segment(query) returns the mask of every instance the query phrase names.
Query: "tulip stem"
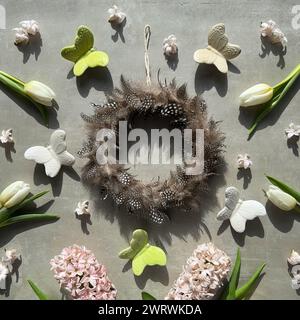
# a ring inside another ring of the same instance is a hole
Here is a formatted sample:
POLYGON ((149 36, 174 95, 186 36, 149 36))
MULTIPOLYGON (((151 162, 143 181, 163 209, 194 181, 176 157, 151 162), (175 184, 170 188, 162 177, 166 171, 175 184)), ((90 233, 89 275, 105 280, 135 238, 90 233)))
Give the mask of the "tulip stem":
POLYGON ((300 65, 299 63, 295 69, 293 69, 293 70, 286 78, 274 86, 273 89, 274 91, 281 87, 282 85, 287 83, 292 78, 298 74, 296 73, 300 73, 300 65))
POLYGON ((24 86, 25 83, 19 79, 16 78, 2 71, 0 71, 0 74, 9 79, 22 86, 24 86))
POLYGON ((40 104, 35 101, 25 93, 24 88, 24 82, 2 71, 0 71, 0 82, 15 92, 19 94, 31 102, 38 110, 40 112, 43 119, 46 125, 48 125, 48 115, 47 108, 46 108, 40 104))

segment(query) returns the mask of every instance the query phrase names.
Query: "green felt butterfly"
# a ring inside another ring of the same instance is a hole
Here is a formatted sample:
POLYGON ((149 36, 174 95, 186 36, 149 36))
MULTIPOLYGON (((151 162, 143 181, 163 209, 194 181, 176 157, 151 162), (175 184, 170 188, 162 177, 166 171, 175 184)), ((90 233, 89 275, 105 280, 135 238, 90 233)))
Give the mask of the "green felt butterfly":
POLYGON ((119 257, 122 259, 132 259, 132 268, 134 275, 139 276, 142 274, 146 266, 155 266, 153 265, 165 266, 167 262, 166 254, 163 250, 155 246, 151 246, 148 242, 148 236, 147 232, 141 229, 138 229, 133 232, 132 240, 130 242, 130 247, 124 250, 119 253, 119 257))
POLYGON ((78 30, 74 45, 63 48, 61 52, 62 57, 66 59, 75 63, 73 70, 75 76, 80 76, 89 68, 100 67, 104 67, 108 65, 109 60, 109 56, 105 52, 101 51, 97 51, 93 48, 94 42, 94 38, 93 34, 88 27, 84 26, 80 26, 78 30))

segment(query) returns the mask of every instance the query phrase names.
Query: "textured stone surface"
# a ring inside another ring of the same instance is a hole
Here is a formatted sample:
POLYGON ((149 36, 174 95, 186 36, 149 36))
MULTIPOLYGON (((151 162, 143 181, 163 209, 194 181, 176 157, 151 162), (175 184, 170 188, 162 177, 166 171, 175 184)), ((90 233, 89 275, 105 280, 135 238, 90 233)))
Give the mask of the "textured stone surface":
POLYGON ((251 119, 251 114, 240 114, 238 104, 238 96, 244 89, 258 82, 274 84, 284 78, 299 61, 299 31, 293 29, 291 23, 293 1, 200 1, 196 0, 178 1, 165 0, 119 1, 120 6, 128 17, 124 32, 124 41, 114 36, 115 32, 107 22, 107 10, 111 5, 111 1, 95 0, 84 1, 29 1, 1 0, 7 11, 7 30, 0 30, 0 61, 1 69, 25 80, 40 80, 55 90, 59 107, 56 118, 52 118, 49 130, 35 120, 36 113, 20 100, 9 93, 0 92, 0 129, 14 127, 16 153, 12 153, 12 163, 6 160, 4 149, 0 148, 0 182, 1 188, 14 180, 23 180, 31 183, 33 191, 47 189, 52 190, 46 199, 54 201, 49 211, 61 214, 61 219, 56 223, 39 226, 16 226, 0 231, 0 248, 17 248, 22 254, 23 260, 18 283, 13 279, 9 297, 0 296, 1 299, 36 299, 25 280, 30 278, 54 298, 61 298, 59 288, 50 271, 49 260, 63 248, 74 243, 87 246, 108 269, 108 275, 117 287, 119 299, 139 299, 141 289, 145 290, 160 298, 165 296, 174 280, 178 277, 187 258, 199 243, 211 240, 234 259, 237 247, 241 246, 243 262, 241 276, 242 282, 262 261, 267 263, 266 273, 254 295, 253 299, 299 299, 297 292, 291 288, 286 259, 292 248, 299 250, 300 216, 295 214, 283 214, 267 204, 268 216, 248 223, 246 233, 238 236, 230 228, 220 227, 220 222, 216 221, 216 214, 223 203, 223 196, 226 185, 234 185, 241 189, 244 199, 253 199, 267 203, 261 188, 267 188, 268 184, 263 174, 267 173, 283 180, 299 189, 299 159, 287 145, 283 130, 291 122, 300 123, 298 82, 281 107, 264 122, 251 141, 247 142, 247 131, 244 125, 251 119), (118 252, 126 246, 132 230, 143 225, 135 222, 123 213, 111 207, 109 203, 101 203, 93 209, 92 224, 87 226, 89 234, 85 234, 73 213, 78 201, 88 199, 89 195, 78 180, 82 161, 77 161, 74 168, 77 173, 67 170, 54 180, 49 180, 35 164, 24 159, 23 154, 29 146, 47 144, 52 130, 59 127, 67 131, 68 147, 73 154, 80 148, 84 132, 79 113, 87 110, 90 101, 97 102, 104 98, 103 90, 119 83, 120 74, 144 81, 143 28, 146 23, 151 24, 150 62, 154 80, 160 67, 162 78, 169 80, 176 76, 178 82, 188 82, 189 94, 202 93, 208 104, 210 114, 217 120, 222 120, 221 126, 226 134, 228 167, 224 177, 213 178, 213 189, 204 206, 196 215, 177 215, 171 225, 160 229, 149 228, 152 237, 165 248, 168 254, 168 268, 148 269, 141 278, 135 279, 131 272, 118 257, 118 252), (72 42, 76 28, 82 24, 87 24, 95 32, 95 44, 98 49, 107 51, 111 58, 108 72, 99 74, 93 71, 79 81, 69 73, 72 65, 60 57, 60 49, 72 42), (225 24, 230 40, 242 47, 242 54, 233 61, 227 76, 221 74, 208 67, 198 67, 192 58, 195 50, 206 45, 208 28, 222 20, 225 24), (289 41, 286 55, 281 58, 275 50, 262 53, 259 31, 259 23, 270 18, 274 19, 286 34, 289 41), (40 23, 43 41, 40 53, 35 45, 21 53, 13 44, 13 29, 22 19, 35 19, 40 23), (179 48, 179 63, 175 72, 169 69, 162 53, 162 40, 172 32, 177 36, 179 48), (251 155, 253 160, 252 179, 247 188, 243 190, 243 180, 237 178, 236 159, 237 154, 246 152, 251 155))

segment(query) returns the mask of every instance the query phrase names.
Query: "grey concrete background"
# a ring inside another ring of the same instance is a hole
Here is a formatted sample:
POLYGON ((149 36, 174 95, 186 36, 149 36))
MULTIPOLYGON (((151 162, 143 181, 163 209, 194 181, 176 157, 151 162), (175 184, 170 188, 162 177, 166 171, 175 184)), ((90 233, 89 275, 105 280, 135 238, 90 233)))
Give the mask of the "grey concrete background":
POLYGON ((60 214, 61 218, 58 222, 46 225, 15 226, 0 231, 0 248, 16 248, 21 252, 23 259, 18 283, 13 276, 9 297, 2 295, 0 299, 36 299, 25 279, 31 278, 46 292, 54 298, 61 299, 59 287, 49 269, 49 260, 64 247, 75 243, 86 246, 93 251, 99 260, 107 266, 109 276, 117 287, 119 299, 139 299, 142 288, 162 299, 181 271, 183 264, 198 244, 211 240, 234 259, 237 247, 241 247, 243 263, 241 277, 242 281, 253 272, 260 262, 267 262, 266 272, 252 299, 299 299, 299 293, 291 289, 286 260, 292 248, 300 250, 300 216, 292 213, 283 214, 267 203, 268 216, 261 219, 249 222, 245 234, 237 235, 227 226, 222 226, 216 219, 216 214, 223 204, 223 196, 226 185, 234 185, 241 189, 244 199, 255 199, 265 204, 266 200, 262 191, 268 184, 263 174, 267 173, 282 179, 299 190, 299 158, 287 145, 284 130, 290 122, 300 123, 298 81, 283 105, 266 120, 252 139, 248 141, 245 125, 252 119, 252 114, 241 114, 238 105, 238 95, 246 88, 258 82, 274 84, 284 78, 299 62, 299 31, 294 30, 291 26, 293 1, 200 1, 196 0, 178 1, 165 0, 121 1, 117 3, 127 15, 127 23, 124 29, 124 43, 120 38, 112 37, 115 33, 107 21, 107 9, 112 5, 112 1, 94 0, 85 1, 57 0, 21 1, 1 0, 0 4, 5 6, 7 14, 7 30, 0 30, 0 69, 25 80, 40 80, 55 90, 59 107, 56 117, 52 117, 49 130, 34 119, 37 114, 16 97, 0 92, 0 129, 13 127, 16 143, 11 162, 6 159, 4 149, 0 149, 1 172, 0 179, 1 188, 16 180, 23 180, 31 183, 34 192, 46 189, 52 190, 44 201, 55 199, 49 211, 60 214), (150 59, 154 82, 157 70, 161 67, 161 75, 169 80, 176 76, 178 83, 187 82, 190 95, 202 93, 208 104, 210 114, 217 120, 222 120, 221 128, 226 134, 228 168, 224 176, 212 180, 212 192, 196 215, 177 215, 172 224, 161 229, 154 228, 148 229, 153 239, 164 247, 168 255, 167 269, 159 268, 148 269, 140 279, 135 279, 132 273, 118 257, 118 252, 127 246, 131 231, 138 226, 144 226, 104 202, 93 208, 92 225, 88 225, 89 235, 85 234, 73 212, 78 201, 88 199, 89 195, 78 179, 83 162, 78 160, 74 167, 75 171, 66 170, 57 178, 50 181, 34 163, 24 159, 23 155, 28 146, 46 144, 52 131, 59 127, 66 130, 68 135, 68 148, 74 155, 79 148, 84 136, 83 124, 79 115, 81 111, 88 111, 89 102, 99 102, 104 98, 103 90, 119 83, 120 74, 144 81, 143 28, 147 22, 152 28, 150 59), (82 24, 87 24, 94 31, 96 48, 109 52, 111 59, 107 74, 91 72, 81 81, 69 75, 71 64, 59 57, 61 48, 72 42, 76 28, 82 24), (218 22, 224 22, 231 42, 241 45, 242 54, 234 60, 226 77, 209 68, 198 68, 192 57, 195 50, 206 45, 208 28, 218 22), (271 18, 276 21, 285 33, 289 41, 286 55, 281 58, 276 50, 268 49, 263 54, 259 33, 259 23, 271 18), (36 19, 41 26, 42 42, 40 53, 37 44, 22 52, 13 45, 14 34, 11 30, 23 19, 36 19), (173 32, 178 39, 179 51, 179 63, 175 72, 169 69, 162 53, 162 40, 173 32), (248 152, 253 158, 252 180, 245 190, 242 179, 238 179, 235 161, 239 152, 248 152))

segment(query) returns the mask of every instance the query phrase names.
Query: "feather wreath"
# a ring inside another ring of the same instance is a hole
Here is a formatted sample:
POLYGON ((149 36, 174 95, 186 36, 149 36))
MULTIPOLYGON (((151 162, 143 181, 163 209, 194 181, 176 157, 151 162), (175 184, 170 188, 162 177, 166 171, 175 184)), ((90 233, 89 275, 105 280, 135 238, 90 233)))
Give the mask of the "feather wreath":
POLYGON ((198 97, 189 98, 186 89, 186 85, 177 86, 174 79, 169 85, 149 85, 136 84, 126 81, 121 75, 121 89, 116 89, 106 96, 108 102, 103 105, 93 105, 95 113, 91 115, 81 114, 82 118, 86 123, 88 138, 79 152, 79 156, 89 159, 82 171, 82 180, 93 188, 104 189, 114 200, 117 205, 126 207, 129 213, 146 219, 153 223, 162 224, 171 218, 171 208, 178 207, 189 210, 192 203, 197 203, 200 193, 206 192, 208 188, 208 177, 216 173, 218 168, 223 162, 222 154, 224 150, 224 136, 218 127, 218 123, 208 118, 205 101, 198 97), (125 165, 117 164, 98 165, 96 158, 96 154, 99 144, 96 140, 97 132, 101 129, 108 129, 113 130, 118 141, 119 121, 127 120, 129 124, 137 114, 146 116, 155 114, 170 121, 171 127, 182 129, 192 129, 194 133, 196 129, 204 129, 204 172, 199 175, 187 175, 184 165, 178 166, 176 171, 170 173, 170 177, 164 181, 156 181, 148 183, 144 183, 129 173, 125 165))

